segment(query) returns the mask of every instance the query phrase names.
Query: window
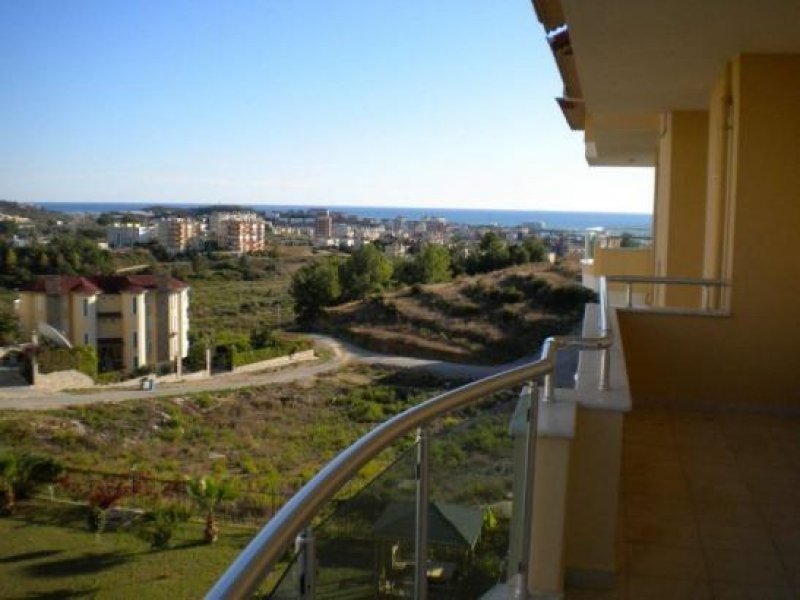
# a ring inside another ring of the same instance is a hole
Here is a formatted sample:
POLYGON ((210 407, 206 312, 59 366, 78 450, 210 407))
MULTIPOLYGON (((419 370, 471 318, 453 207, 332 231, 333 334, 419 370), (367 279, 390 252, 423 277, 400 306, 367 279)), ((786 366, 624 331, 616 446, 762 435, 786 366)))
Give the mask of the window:
POLYGON ((88 333, 84 333, 84 345, 89 345, 89 335, 88 333))
POLYGON ((89 306, 89 302, 88 298, 84 298, 83 301, 83 316, 86 317, 88 316, 89 306))
POLYGON ((133 346, 136 347, 138 346, 138 332, 134 331, 133 334, 133 346))
POLYGON ((139 361, 138 356, 134 356, 133 359, 133 361, 134 369, 138 369, 139 365, 139 361))
POLYGON ((137 298, 135 297, 133 298, 132 299, 132 312, 133 314, 137 314, 137 298))

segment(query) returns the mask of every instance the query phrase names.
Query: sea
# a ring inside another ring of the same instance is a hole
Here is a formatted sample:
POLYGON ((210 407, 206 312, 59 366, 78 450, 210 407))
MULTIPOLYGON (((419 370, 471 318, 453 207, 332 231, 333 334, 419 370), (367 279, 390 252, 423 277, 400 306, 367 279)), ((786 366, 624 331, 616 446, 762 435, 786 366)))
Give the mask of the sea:
MULTIPOLYGON (((475 226, 488 225, 511 227, 528 223, 535 223, 546 229, 579 230, 600 228, 611 231, 629 232, 641 235, 650 235, 653 215, 642 213, 575 212, 559 211, 466 209, 444 208, 345 206, 247 204, 242 206, 253 210, 281 212, 325 208, 339 212, 366 218, 385 219, 404 217, 410 220, 419 220, 426 217, 444 217, 448 222, 475 226)), ((68 213, 90 213, 140 211, 157 206, 190 209, 211 206, 203 203, 153 203, 121 202, 117 203, 91 202, 38 202, 34 205, 50 210, 68 213)))

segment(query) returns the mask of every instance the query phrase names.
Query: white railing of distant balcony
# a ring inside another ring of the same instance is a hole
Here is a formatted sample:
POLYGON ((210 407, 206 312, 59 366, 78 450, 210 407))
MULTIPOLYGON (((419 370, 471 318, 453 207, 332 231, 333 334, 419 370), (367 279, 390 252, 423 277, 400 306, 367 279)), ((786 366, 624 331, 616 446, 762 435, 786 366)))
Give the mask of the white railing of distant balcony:
MULTIPOLYGON (((414 579, 414 597, 419 600, 427 598, 428 494, 428 438, 426 426, 438 418, 473 405, 497 392, 541 381, 541 401, 546 403, 555 400, 554 373, 558 351, 565 348, 601 351, 598 390, 609 390, 610 354, 613 338, 609 323, 606 278, 600 278, 600 335, 596 337, 557 336, 548 338, 543 345, 539 359, 446 392, 412 407, 384 422, 352 444, 321 469, 266 525, 240 554, 206 595, 209 600, 251 598, 293 542, 299 555, 297 563, 301 569, 296 597, 305 600, 314 599, 315 577, 315 548, 311 523, 324 507, 360 469, 393 443, 417 430, 417 471, 414 579)), ((534 389, 531 393, 524 473, 522 527, 525 537, 530 534, 533 511, 533 489, 539 395, 534 389)), ((518 598, 527 598, 531 586, 529 569, 530 543, 523 542, 515 576, 518 598)))
POLYGON ((729 316, 729 311, 725 308, 718 307, 725 304, 720 294, 728 285, 725 281, 717 279, 656 276, 620 275, 621 276, 605 276, 606 284, 623 284, 625 288, 625 294, 624 307, 630 310, 638 310, 655 313, 686 315, 692 315, 703 314, 713 316, 729 316), (634 303, 634 292, 636 286, 664 287, 669 286, 696 287, 702 291, 699 307, 642 306, 634 303))

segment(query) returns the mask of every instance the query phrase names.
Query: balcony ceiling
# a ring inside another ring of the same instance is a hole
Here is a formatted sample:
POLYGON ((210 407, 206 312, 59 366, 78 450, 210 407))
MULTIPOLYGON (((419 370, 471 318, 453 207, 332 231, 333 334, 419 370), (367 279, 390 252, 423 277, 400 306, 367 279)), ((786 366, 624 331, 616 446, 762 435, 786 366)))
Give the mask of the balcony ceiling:
MULTIPOLYGON (((607 0, 559 0, 568 26, 573 60, 587 115, 594 120, 591 133, 587 130, 587 159, 593 165, 653 165, 658 126, 647 129, 637 126, 630 128, 618 127, 618 122, 630 118, 640 123, 643 115, 651 115, 655 124, 657 114, 670 110, 706 109, 711 88, 727 60, 739 53, 800 53, 800 0, 607 0)), ((558 14, 551 7, 549 14, 558 14)))
POLYGON ((588 112, 658 112, 671 109, 701 109, 706 107, 711 87, 726 61, 738 53, 800 53, 800 0, 616 0, 612 1, 561 0, 569 31, 588 112))

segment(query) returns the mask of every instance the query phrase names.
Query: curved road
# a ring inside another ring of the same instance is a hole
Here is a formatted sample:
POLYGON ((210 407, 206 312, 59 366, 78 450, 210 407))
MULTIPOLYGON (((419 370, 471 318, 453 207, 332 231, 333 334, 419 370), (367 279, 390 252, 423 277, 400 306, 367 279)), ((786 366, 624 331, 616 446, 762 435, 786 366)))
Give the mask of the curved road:
POLYGON ((317 346, 330 351, 333 356, 329 359, 303 363, 277 370, 263 372, 216 375, 206 379, 177 383, 161 383, 155 391, 100 389, 87 393, 49 392, 25 386, 0 387, 0 410, 31 410, 61 408, 66 406, 171 396, 182 394, 235 389, 277 383, 288 383, 307 379, 320 374, 337 370, 352 362, 394 367, 425 370, 445 378, 464 379, 478 379, 532 360, 533 356, 502 365, 471 365, 434 360, 383 354, 367 350, 329 336, 314 334, 307 336, 314 340, 317 346))

